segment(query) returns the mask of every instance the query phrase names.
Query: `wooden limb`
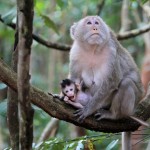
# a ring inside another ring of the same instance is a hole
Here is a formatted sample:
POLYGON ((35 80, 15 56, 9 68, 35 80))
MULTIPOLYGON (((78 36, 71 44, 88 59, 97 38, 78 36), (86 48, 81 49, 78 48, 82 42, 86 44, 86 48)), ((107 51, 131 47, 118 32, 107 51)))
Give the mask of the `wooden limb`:
MULTIPOLYGON (((51 95, 49 95, 38 89, 32 86, 30 88, 31 102, 35 105, 42 109, 46 112, 51 116, 74 124, 83 127, 87 129, 92 130, 103 132, 113 132, 111 133, 126 131, 135 131, 141 125, 129 118, 112 121, 113 120, 106 120, 96 121, 94 117, 92 116, 89 117, 85 119, 83 123, 79 123, 74 119, 73 114, 75 111, 75 109, 69 106, 62 101, 59 100, 55 98, 51 95)), ((16 91, 17 91, 17 80, 16 82, 17 77, 15 72, 13 72, 0 58, 0 79, 1 81, 9 86, 16 91)), ((150 85, 147 94, 143 100, 138 106, 136 110, 135 116, 139 117, 141 119, 146 120, 150 118, 150 85)))
POLYGON ((33 119, 34 111, 32 107, 31 108, 30 89, 30 81, 29 83, 30 77, 29 73, 30 63, 30 59, 32 40, 32 36, 33 16, 34 12, 33 5, 33 0, 17 0, 17 14, 18 20, 17 24, 18 28, 18 57, 17 76, 17 83, 18 99, 18 103, 19 127, 19 149, 26 150, 30 150, 32 149, 33 135, 33 119))
POLYGON ((7 98, 7 89, 9 88, 5 87, 2 89, 0 89, 0 101, 2 101, 7 98))
POLYGON ((131 21, 129 19, 129 0, 123 0, 122 4, 121 15, 121 28, 119 33, 122 33, 129 30, 130 25, 131 21))
POLYGON ((145 33, 150 30, 150 23, 148 24, 143 27, 136 29, 124 32, 125 33, 117 34, 116 36, 118 40, 123 40, 135 37, 144 33, 145 33))
MULTIPOLYGON (((7 117, 8 127, 10 135, 10 139, 11 147, 13 150, 19 150, 19 127, 18 110, 18 96, 17 92, 16 92, 9 87, 8 86, 7 99, 7 117)), ((17 48, 18 42, 18 29, 16 26, 16 29, 14 45, 12 57, 12 61, 11 66, 13 71, 17 72, 18 54, 18 46, 17 48)))

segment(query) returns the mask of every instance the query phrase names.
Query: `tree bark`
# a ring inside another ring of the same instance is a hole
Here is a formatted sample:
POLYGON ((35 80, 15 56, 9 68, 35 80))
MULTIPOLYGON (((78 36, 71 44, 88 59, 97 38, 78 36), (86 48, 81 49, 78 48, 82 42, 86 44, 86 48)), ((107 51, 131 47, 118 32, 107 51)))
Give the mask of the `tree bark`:
MULTIPOLYGON (((133 131, 137 130, 140 125, 140 124, 136 122, 129 118, 122 119, 118 120, 106 120, 96 121, 94 117, 92 116, 88 117, 81 123, 77 122, 73 115, 74 110, 76 109, 55 98, 51 95, 49 95, 38 89, 32 86, 30 88, 30 96, 31 102, 35 105, 39 107, 49 114, 51 116, 74 124, 83 127, 87 129, 92 130, 103 132, 113 132, 111 133, 126 131, 133 131)), ((15 72, 13 72, 0 58, 0 79, 1 81, 9 86, 16 91, 17 91, 17 76, 15 72)), ((136 109, 135 116, 143 120, 146 120, 150 118, 150 86, 149 84, 149 89, 147 92, 147 94, 142 101, 138 105, 136 109)))
MULTIPOLYGON (((18 96, 16 92, 9 87, 8 86, 8 90, 7 97, 8 95, 7 108, 7 118, 8 126, 10 134, 10 138, 11 146, 13 150, 19 150, 19 128, 18 111, 18 96)), ((18 28, 16 27, 15 39, 13 51, 12 58, 12 68, 16 73, 17 71, 17 66, 18 52, 18 47, 17 49, 18 42, 18 28)))
POLYGON ((123 0, 122 4, 121 15, 121 26, 120 33, 123 33, 129 30, 130 25, 129 14, 129 0, 123 0))
MULTIPOLYGON (((10 138, 11 146, 13 150, 19 150, 19 128, 18 111, 18 94, 13 90, 9 87, 8 90, 8 95, 7 112, 7 120, 10 134, 10 138)), ((13 70, 16 72, 17 67, 16 69, 17 64, 16 60, 17 58, 16 54, 18 53, 16 49, 13 53, 12 66, 13 70)))
POLYGON ((30 57, 32 41, 33 12, 33 0, 17 0, 18 16, 18 40, 19 38, 18 47, 18 59, 17 78, 17 88, 18 92, 19 110, 19 149, 25 150, 29 150, 32 149, 33 133, 33 116, 34 112, 31 106, 30 97, 30 84, 29 82, 30 78, 29 71, 30 61, 30 57))

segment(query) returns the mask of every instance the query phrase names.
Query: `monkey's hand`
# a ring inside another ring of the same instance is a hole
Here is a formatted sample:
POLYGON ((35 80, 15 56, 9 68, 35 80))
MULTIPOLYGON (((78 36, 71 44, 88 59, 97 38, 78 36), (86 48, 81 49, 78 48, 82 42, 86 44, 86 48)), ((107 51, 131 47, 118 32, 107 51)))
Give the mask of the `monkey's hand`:
POLYGON ((48 92, 48 94, 54 97, 55 98, 61 99, 59 98, 61 98, 59 94, 53 94, 48 92))
POLYGON ((77 121, 81 123, 82 121, 83 123, 83 121, 89 114, 86 108, 86 106, 82 108, 77 110, 77 111, 74 112, 74 116, 77 117, 77 121))
POLYGON ((66 95, 63 100, 67 103, 69 103, 69 99, 66 95))

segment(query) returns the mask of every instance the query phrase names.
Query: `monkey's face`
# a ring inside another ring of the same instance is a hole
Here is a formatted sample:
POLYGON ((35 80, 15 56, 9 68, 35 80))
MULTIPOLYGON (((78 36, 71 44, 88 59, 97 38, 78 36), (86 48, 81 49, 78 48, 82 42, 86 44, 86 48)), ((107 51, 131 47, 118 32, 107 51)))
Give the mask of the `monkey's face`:
POLYGON ((70 99, 68 100, 75 101, 76 96, 76 92, 75 85, 73 84, 69 84, 71 85, 66 85, 64 89, 63 88, 63 93, 70 99))
POLYGON ((107 32, 106 27, 103 27, 106 25, 102 20, 100 17, 96 16, 89 16, 85 18, 84 18, 77 23, 72 26, 71 29, 71 36, 74 40, 78 40, 89 43, 90 44, 99 44, 99 45, 103 43, 104 41, 105 43, 107 32))

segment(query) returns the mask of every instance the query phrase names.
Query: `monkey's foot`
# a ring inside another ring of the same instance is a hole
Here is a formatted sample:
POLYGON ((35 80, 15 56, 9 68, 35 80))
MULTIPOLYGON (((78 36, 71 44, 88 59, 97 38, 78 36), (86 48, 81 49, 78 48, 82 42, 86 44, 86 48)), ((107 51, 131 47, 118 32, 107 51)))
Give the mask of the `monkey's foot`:
POLYGON ((79 109, 78 110, 74 112, 74 116, 75 118, 78 117, 77 120, 78 122, 82 123, 83 121, 87 116, 88 115, 85 115, 84 111, 85 112, 83 108, 79 109))
POLYGON ((101 109, 94 115, 97 121, 99 121, 106 118, 107 114, 109 113, 108 110, 102 109, 101 109))

